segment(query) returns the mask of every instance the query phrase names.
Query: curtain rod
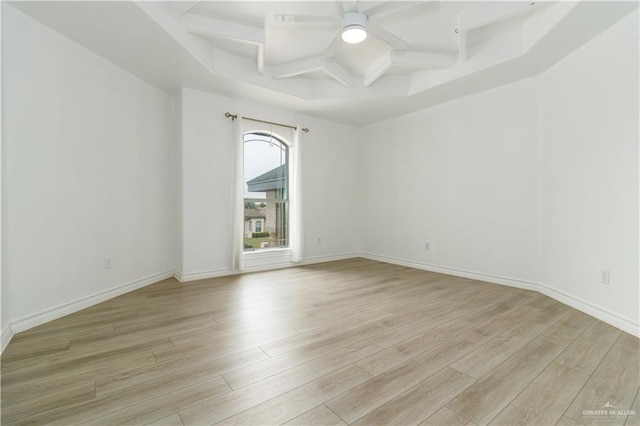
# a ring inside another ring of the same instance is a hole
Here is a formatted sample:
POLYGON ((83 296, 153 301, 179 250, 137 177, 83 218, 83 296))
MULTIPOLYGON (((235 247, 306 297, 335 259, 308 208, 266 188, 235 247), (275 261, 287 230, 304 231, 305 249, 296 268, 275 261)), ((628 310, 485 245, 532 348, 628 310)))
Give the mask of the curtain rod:
MULTIPOLYGON (((294 126, 293 126, 280 123, 262 120, 244 116, 241 118, 257 122, 276 125, 288 128, 295 129, 298 127, 294 126)), ((226 112, 224 117, 230 118, 233 120, 237 119, 238 115, 236 114, 232 114, 228 112, 226 112)), ((310 132, 308 128, 302 128, 300 129, 306 133, 310 132)))

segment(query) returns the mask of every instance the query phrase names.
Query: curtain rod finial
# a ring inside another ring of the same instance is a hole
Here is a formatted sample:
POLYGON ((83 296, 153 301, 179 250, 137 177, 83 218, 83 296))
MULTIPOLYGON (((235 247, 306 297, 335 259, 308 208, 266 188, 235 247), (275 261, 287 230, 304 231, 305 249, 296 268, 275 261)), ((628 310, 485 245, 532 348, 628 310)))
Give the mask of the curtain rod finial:
POLYGON ((225 115, 225 117, 233 119, 232 120, 232 121, 236 119, 237 119, 237 114, 235 115, 228 112, 226 112, 225 115))
POLYGON ((301 128, 302 131, 306 133, 310 132, 309 131, 309 128, 301 128))

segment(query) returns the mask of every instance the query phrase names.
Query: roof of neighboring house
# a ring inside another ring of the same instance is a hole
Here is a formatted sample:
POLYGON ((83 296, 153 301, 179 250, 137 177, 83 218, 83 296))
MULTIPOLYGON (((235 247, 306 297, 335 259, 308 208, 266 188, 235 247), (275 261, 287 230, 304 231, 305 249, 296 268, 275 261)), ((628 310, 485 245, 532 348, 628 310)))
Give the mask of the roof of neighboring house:
POLYGON ((285 180, 287 173, 287 164, 283 164, 258 176, 248 181, 247 182, 249 192, 262 192, 271 190, 282 189, 285 184, 285 180))
POLYGON ((244 215, 245 219, 263 218, 267 217, 266 216, 264 212, 253 209, 244 209, 244 215))

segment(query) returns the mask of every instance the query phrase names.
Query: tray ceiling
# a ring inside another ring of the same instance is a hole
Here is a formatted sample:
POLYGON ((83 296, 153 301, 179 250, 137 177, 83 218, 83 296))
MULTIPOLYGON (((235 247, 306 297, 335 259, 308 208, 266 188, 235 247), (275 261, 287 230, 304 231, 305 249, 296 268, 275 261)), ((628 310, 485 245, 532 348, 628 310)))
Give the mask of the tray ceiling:
POLYGON ((166 92, 174 92, 183 86, 293 109, 310 115, 355 125, 362 125, 538 74, 638 7, 638 2, 594 1, 568 2, 499 1, 495 2, 402 1, 375 2, 331 1, 268 1, 84 2, 31 1, 8 3, 166 92), (340 38, 341 16, 352 9, 369 15, 367 40, 359 44, 346 44, 340 38))

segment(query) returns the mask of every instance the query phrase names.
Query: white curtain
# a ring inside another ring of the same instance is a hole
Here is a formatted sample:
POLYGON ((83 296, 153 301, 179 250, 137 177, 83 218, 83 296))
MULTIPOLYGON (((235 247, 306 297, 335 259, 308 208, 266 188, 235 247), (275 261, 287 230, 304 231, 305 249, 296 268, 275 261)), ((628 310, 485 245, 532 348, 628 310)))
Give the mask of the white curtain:
POLYGON ((240 273, 244 267, 244 170, 244 145, 243 134, 242 115, 238 112, 237 118, 234 122, 234 135, 233 139, 234 147, 234 174, 233 197, 233 270, 240 273))
POLYGON ((301 131, 300 125, 294 130, 293 142, 291 148, 290 158, 292 159, 290 169, 291 176, 290 185, 290 240, 292 252, 291 260, 295 263, 300 263, 303 257, 302 248, 303 244, 302 231, 302 178, 301 131))

